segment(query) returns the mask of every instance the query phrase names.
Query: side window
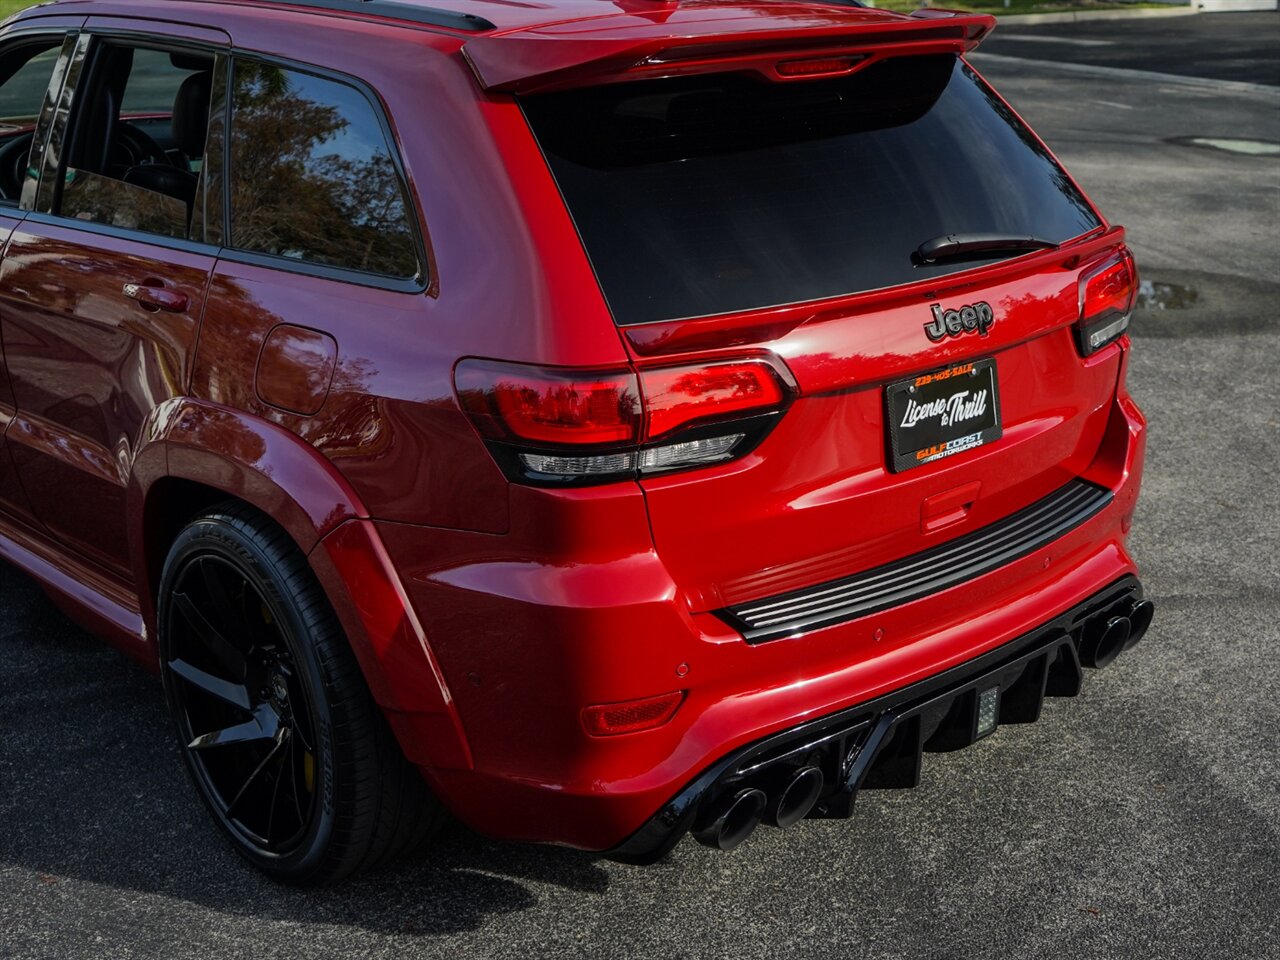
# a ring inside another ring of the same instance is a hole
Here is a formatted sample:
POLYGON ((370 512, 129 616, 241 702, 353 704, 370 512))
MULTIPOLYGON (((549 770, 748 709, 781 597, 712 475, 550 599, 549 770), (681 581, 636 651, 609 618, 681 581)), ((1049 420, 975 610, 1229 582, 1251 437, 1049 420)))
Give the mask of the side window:
POLYGON ((413 278, 419 274, 417 247, 404 188, 378 113, 368 98, 352 85, 258 61, 236 60, 232 81, 229 184, 231 245, 242 250, 397 278, 413 278))
POLYGON ((203 239, 203 218, 196 218, 196 231, 191 228, 200 193, 215 71, 226 62, 214 53, 168 49, 103 40, 96 42, 75 93, 64 164, 57 177, 51 211, 62 216, 180 239, 203 239))
POLYGON ((38 119, 46 105, 45 101, 64 40, 62 35, 20 41, 0 53, 0 205, 14 206, 18 204, 25 179, 38 119))

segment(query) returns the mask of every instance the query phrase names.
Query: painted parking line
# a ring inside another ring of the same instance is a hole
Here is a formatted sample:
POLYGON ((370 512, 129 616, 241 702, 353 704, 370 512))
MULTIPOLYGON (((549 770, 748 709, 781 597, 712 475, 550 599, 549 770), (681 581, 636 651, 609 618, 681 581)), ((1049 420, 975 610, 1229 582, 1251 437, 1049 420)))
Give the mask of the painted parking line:
POLYGON ((1051 43, 1089 47, 1107 46, 1114 45, 1115 41, 1110 40, 1077 38, 1039 34, 1006 34, 999 34, 1000 41, 1034 42, 1051 43))
POLYGON ((1139 82, 1173 84, 1222 92, 1231 92, 1259 96, 1280 101, 1280 87, 1264 84, 1189 76, 1142 70, 1017 57, 979 51, 969 56, 980 65, 984 63, 1014 67, 1037 68, 1098 78, 1135 81, 1139 82))

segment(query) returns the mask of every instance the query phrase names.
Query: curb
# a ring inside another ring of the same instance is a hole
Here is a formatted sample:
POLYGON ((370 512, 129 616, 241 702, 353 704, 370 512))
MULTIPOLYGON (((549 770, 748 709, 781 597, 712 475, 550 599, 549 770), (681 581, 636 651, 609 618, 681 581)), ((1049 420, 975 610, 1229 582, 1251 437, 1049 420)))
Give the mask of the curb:
POLYGON ((996 14, 998 25, 1006 26, 1081 22, 1095 20, 1114 20, 1177 17, 1197 14, 1201 12, 1195 5, 1187 4, 1168 9, 1156 8, 1140 8, 1129 10, 1101 10, 1035 14, 1037 13, 1004 15, 996 14))

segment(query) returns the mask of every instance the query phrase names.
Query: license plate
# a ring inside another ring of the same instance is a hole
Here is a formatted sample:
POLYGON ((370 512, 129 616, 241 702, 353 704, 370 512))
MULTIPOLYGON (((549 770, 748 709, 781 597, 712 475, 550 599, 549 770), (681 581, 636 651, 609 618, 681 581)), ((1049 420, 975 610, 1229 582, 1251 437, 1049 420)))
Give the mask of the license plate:
POLYGON ((989 358, 959 364, 888 385, 886 393, 891 469, 899 472, 982 446, 1002 436, 997 375, 995 359, 989 358))

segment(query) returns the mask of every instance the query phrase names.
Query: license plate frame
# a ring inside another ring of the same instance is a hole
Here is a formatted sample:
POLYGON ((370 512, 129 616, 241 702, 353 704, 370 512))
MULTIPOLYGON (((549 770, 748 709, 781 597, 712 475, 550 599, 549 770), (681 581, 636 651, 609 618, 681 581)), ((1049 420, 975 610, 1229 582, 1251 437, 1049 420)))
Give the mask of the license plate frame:
POLYGON ((891 383, 884 388, 890 470, 900 472, 981 447, 1000 438, 1003 432, 996 359, 990 357, 956 363, 934 371, 891 383))

